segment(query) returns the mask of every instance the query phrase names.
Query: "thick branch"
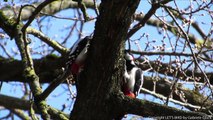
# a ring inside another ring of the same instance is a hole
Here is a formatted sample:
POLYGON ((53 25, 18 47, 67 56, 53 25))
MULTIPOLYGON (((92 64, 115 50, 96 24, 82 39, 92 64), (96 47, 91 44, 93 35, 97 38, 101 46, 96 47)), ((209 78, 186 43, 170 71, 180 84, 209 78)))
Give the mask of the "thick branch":
MULTIPOLYGON (((18 98, 13 97, 0 94, 0 106, 4 106, 5 108, 14 109, 18 109, 25 110, 29 111, 31 106, 31 102, 27 100, 23 100, 18 98)), ((64 113, 59 110, 56 109, 49 106, 48 109, 48 111, 50 114, 51 115, 56 119, 58 118, 59 119, 69 118, 69 115, 68 115, 64 113)), ((33 106, 36 113, 40 114, 40 112, 35 105, 33 106)))
POLYGON ((30 108, 30 101, 19 99, 14 97, 10 97, 2 94, 0 94, 0 106, 3 106, 7 108, 16 109, 29 110, 30 108))
MULTIPOLYGON (((73 0, 64 0, 62 1, 56 1, 48 5, 44 8, 42 9, 41 13, 49 14, 52 15, 63 10, 71 8, 78 8, 78 4, 77 3, 72 1, 73 0)), ((35 10, 35 7, 36 7, 41 3, 36 3, 31 5, 34 6, 34 7, 28 6, 23 8, 21 15, 21 20, 28 20, 31 15, 32 15, 34 10, 35 10)), ((4 13, 5 14, 9 16, 13 17, 17 16, 14 13, 13 9, 6 7, 5 7, 1 9, 4 13)), ((88 8, 94 8, 94 5, 92 0, 85 0, 84 3, 87 7, 88 8)), ((20 7, 16 7, 17 11, 19 11, 20 7)), ((39 16, 43 16, 45 14, 40 14, 39 16)))
MULTIPOLYGON (((120 109, 125 113, 127 113, 139 115, 145 117, 151 117, 149 116, 156 117, 161 117, 165 116, 176 117, 189 117, 210 118, 206 114, 197 112, 193 112, 181 110, 179 110, 175 108, 169 107, 165 105, 163 105, 156 103, 144 100, 136 99, 132 99, 126 96, 122 97, 122 95, 114 95, 116 96, 112 96, 113 101, 112 101, 117 108, 118 109, 120 109)), ((119 111, 121 110, 117 110, 119 111)), ((171 117, 170 119, 172 119, 171 117)))
POLYGON ((27 33, 31 34, 39 38, 44 42, 48 44, 48 45, 52 47, 57 51, 63 55, 66 55, 67 54, 69 50, 61 45, 57 42, 55 41, 57 40, 53 40, 44 35, 43 33, 35 29, 31 28, 27 28, 27 33))
POLYGON ((19 109, 10 109, 10 111, 17 115, 17 116, 23 120, 31 120, 30 117, 25 114, 24 111, 23 111, 19 109))
MULTIPOLYGON (((209 109, 212 113, 213 111, 213 105, 212 107, 213 101, 206 96, 205 96, 197 91, 188 89, 184 87, 183 87, 181 83, 178 83, 176 90, 172 93, 172 99, 182 102, 187 104, 188 103, 192 105, 201 106, 201 105, 207 109, 205 110, 199 110, 202 111, 206 111, 207 114, 209 109)), ((172 87, 173 83, 167 80, 160 78, 154 78, 154 79, 151 77, 145 77, 143 88, 147 89, 150 91, 154 91, 152 92, 157 93, 167 97, 168 96, 169 96, 172 90, 171 89, 171 85, 172 87)), ((184 106, 187 108, 193 111, 194 111, 197 109, 190 106, 184 106)), ((147 93, 146 91, 145 93, 147 93)))
MULTIPOLYGON (((62 71, 61 68, 65 65, 66 61, 65 58, 60 58, 55 55, 48 55, 48 56, 38 59, 33 60, 35 70, 39 77, 41 83, 49 83, 59 75, 63 72, 62 71)), ((10 59, 1 58, 0 61, 0 81, 10 82, 14 81, 25 82, 29 82, 28 80, 23 77, 23 73, 24 67, 21 61, 10 59)))

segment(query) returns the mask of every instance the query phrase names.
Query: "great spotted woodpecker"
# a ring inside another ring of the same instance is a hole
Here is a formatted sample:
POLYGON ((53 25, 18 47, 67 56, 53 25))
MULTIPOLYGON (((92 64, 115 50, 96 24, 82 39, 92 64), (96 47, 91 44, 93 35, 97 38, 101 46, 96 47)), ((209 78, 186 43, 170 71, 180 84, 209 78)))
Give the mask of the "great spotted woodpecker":
POLYGON ((78 74, 82 69, 84 65, 85 60, 87 56, 88 49, 90 45, 90 40, 93 38, 89 36, 84 37, 86 38, 80 39, 74 43, 75 44, 71 47, 68 59, 68 60, 67 64, 69 71, 70 69, 72 74, 75 78, 78 74))
POLYGON ((143 84, 143 71, 138 67, 136 65, 134 61, 133 55, 132 57, 127 51, 125 54, 125 62, 126 60, 125 66, 124 77, 123 81, 122 90, 125 96, 126 95, 130 97, 135 98, 138 96, 138 95, 143 84))

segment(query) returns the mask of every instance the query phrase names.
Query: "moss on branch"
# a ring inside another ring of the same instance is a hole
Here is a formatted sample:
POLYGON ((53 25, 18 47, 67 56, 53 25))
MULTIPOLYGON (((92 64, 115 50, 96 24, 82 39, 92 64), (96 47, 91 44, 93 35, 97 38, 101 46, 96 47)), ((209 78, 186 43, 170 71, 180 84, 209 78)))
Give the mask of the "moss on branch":
MULTIPOLYGON (((21 99, 19 98, 8 96, 0 94, 0 106, 3 106, 7 108, 8 109, 20 109, 26 111, 30 111, 31 107, 31 105, 30 101, 21 99)), ((49 106, 48 107, 48 112, 52 117, 52 118, 56 119, 65 120, 67 120, 69 117, 70 116, 61 111, 57 109, 53 108, 49 106)), ((37 114, 41 114, 41 111, 39 110, 38 109, 35 105, 36 104, 33 104, 33 108, 37 114)))
POLYGON ((23 28, 18 25, 17 26, 15 30, 15 37, 16 45, 17 45, 21 55, 22 61, 23 67, 24 65, 24 70, 23 75, 25 79, 29 82, 30 88, 32 92, 34 97, 34 101, 36 105, 41 112, 41 115, 44 120, 49 120, 50 118, 50 116, 47 111, 47 105, 45 101, 46 100, 39 100, 38 97, 42 92, 42 90, 40 86, 39 79, 35 72, 33 65, 33 62, 30 54, 29 51, 28 45, 26 43, 26 38, 24 36, 25 33, 22 33, 21 29, 23 28))
POLYGON ((12 17, 13 18, 9 18, 9 16, 7 16, 2 12, 4 11, 0 10, 0 28, 2 28, 12 39, 14 36, 14 31, 13 30, 16 23, 16 20, 12 17))
POLYGON ((55 41, 57 40, 53 40, 44 35, 43 33, 35 29, 31 28, 27 28, 27 33, 31 34, 37 37, 44 42, 56 50, 63 55, 66 55, 67 54, 69 50, 68 49, 64 47, 60 44, 57 42, 55 41))

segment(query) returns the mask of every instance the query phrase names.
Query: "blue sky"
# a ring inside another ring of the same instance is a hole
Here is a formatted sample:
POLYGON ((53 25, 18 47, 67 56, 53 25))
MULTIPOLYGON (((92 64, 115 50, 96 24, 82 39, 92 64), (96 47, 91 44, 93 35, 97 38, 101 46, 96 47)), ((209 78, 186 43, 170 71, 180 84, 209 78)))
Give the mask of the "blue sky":
MULTIPOLYGON (((46 35, 53 39, 57 40, 58 42, 62 42, 67 34, 66 29, 70 29, 70 28, 74 23, 74 21, 57 19, 49 17, 48 17, 44 19, 42 30, 46 35)), ((48 104, 56 108, 61 109, 62 109, 62 104, 66 103, 67 106, 69 106, 72 101, 70 98, 70 94, 67 89, 67 85, 64 85, 57 87, 47 99, 48 104)), ((156 32, 157 31, 155 27, 150 26, 146 26, 138 31, 131 39, 138 39, 141 35, 145 34, 149 35, 149 40, 156 40, 158 41, 154 44, 157 45, 161 45, 162 44, 161 40, 163 39, 162 33, 161 35, 156 32)), ((21 84, 20 83, 16 83, 12 82, 14 83, 3 83, 3 86, 0 92, 2 94, 6 94, 12 96, 19 97, 19 98, 23 96, 22 89, 23 89, 21 84)), ((196 14, 194 20, 200 20, 199 24, 203 30, 209 30, 210 28, 209 22, 211 19, 208 15, 202 16, 199 15, 200 13, 197 16, 196 14), (201 22, 205 23, 207 24, 202 24, 201 22)), ((30 36, 32 40, 31 47, 35 48, 34 50, 39 53, 39 52, 44 50, 45 49, 51 49, 38 39, 32 36, 30 36)), ((85 23, 83 29, 84 32, 82 37, 89 35, 94 31, 95 20, 85 23)), ((147 13, 147 12, 151 6, 150 5, 147 1, 143 0, 140 3, 138 10, 137 8, 137 13, 141 12, 143 13, 147 13)), ((3 40, 0 41, 1 42, 6 42, 8 51, 17 51, 17 47, 15 45, 14 40, 10 41, 8 37, 7 39, 3 40)), ((79 31, 75 30, 72 35, 69 39, 68 44, 65 45, 65 47, 70 48, 74 42, 78 39, 78 35, 77 37, 78 32, 79 31)), ((73 17, 75 12, 71 10, 65 10, 55 15, 60 16, 73 17)), ((156 102, 162 103, 162 101, 153 97, 149 95, 140 95, 139 98, 145 99, 156 102)), ((144 45, 147 41, 146 42, 146 37, 143 37, 138 43, 143 51, 145 47, 144 45)), ((186 0, 183 0, 179 1, 179 7, 184 9, 189 2, 186 0)), ((89 15, 90 16, 94 17, 96 16, 93 10, 87 10, 89 15)), ((36 21, 36 20, 32 23, 32 27, 38 29, 38 25, 36 21)), ((158 15, 162 15, 162 9, 158 9, 156 14, 158 15)), ((132 44, 132 48, 138 51, 138 47, 133 43, 130 44, 132 44)), ((192 30, 193 34, 194 33, 199 39, 200 37, 196 31, 192 30)), ((0 54, 5 57, 5 54, 1 48, 0 50, 0 54)), ((35 55, 32 57, 36 58, 40 58, 42 56, 40 55, 35 55)), ((68 108, 64 111, 68 113, 70 112, 70 107, 67 107, 68 108)), ((7 113, 4 112, 0 112, 0 117, 5 114, 7 113)), ((20 55, 16 55, 15 57, 16 59, 20 59, 20 55)), ((43 89, 47 88, 47 84, 43 84, 43 89)), ((150 59, 156 59, 156 56, 151 56, 150 59)), ((75 88, 73 85, 71 90, 75 92, 75 88)), ((168 61, 169 58, 165 58, 165 62, 168 61)), ((172 102, 171 104, 170 102, 171 106, 175 106, 172 102)), ((46 55, 49 53, 47 52, 42 55, 46 55)), ((213 71, 212 69, 209 69, 209 71, 213 71)), ((172 5, 173 7, 173 4, 169 4, 172 5)), ((170 20, 169 18, 166 19, 170 20)), ((77 29, 79 30, 78 26, 77 29)))

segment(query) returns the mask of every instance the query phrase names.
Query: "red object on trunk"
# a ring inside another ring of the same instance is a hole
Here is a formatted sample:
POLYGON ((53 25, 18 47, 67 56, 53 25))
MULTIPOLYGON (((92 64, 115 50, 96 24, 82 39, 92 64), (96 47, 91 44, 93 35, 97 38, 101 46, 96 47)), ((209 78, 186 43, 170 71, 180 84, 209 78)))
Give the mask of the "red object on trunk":
POLYGON ((71 67, 71 71, 73 75, 77 75, 79 71, 80 67, 81 66, 75 63, 73 63, 71 67))
POLYGON ((124 95, 128 96, 132 98, 136 98, 135 94, 128 90, 124 90, 124 95))

